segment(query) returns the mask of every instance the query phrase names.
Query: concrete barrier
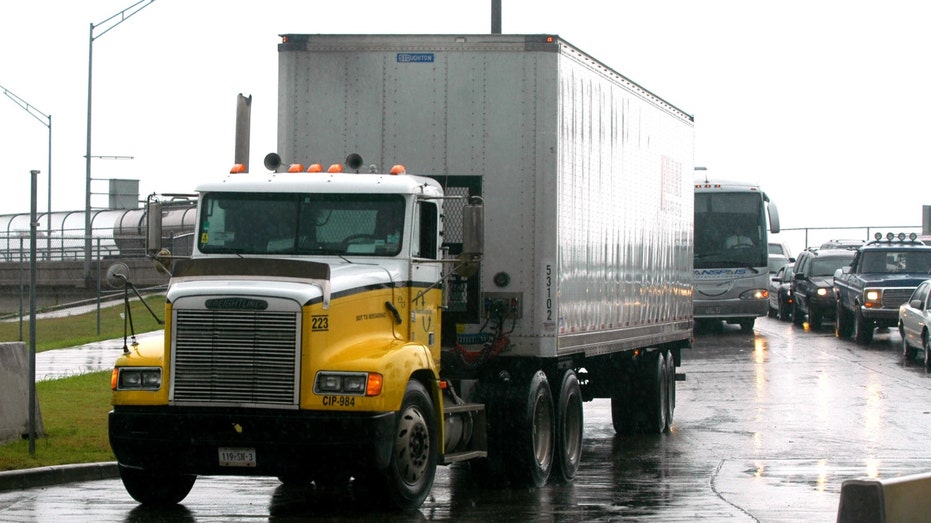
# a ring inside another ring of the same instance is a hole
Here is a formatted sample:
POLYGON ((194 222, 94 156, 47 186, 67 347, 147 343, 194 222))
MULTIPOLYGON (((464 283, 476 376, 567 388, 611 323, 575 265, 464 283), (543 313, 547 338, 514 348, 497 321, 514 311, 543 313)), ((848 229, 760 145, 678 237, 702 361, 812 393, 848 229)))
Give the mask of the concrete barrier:
POLYGON ((849 480, 843 481, 837 518, 837 523, 887 523, 926 522, 931 520, 931 473, 926 473, 879 480, 849 480))
MULTIPOLYGON (((18 439, 24 435, 29 436, 29 353, 25 343, 21 342, 0 343, 0 443, 4 443, 18 439)), ((38 437, 44 435, 40 409, 37 400, 36 407, 36 433, 38 437)))

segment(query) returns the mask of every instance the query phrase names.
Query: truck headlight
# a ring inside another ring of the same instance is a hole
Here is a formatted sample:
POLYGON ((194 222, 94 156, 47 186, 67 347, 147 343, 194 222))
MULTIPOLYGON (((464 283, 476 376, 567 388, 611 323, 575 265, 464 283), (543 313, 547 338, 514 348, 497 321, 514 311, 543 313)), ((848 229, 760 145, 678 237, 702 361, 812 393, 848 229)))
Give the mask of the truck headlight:
POLYGON ((314 392, 318 394, 327 394, 364 395, 372 396, 380 394, 382 379, 382 375, 375 373, 353 372, 319 372, 315 379, 314 392))
POLYGON ((161 369, 156 367, 138 367, 114 368, 111 384, 112 390, 150 390, 155 391, 161 389, 161 369))

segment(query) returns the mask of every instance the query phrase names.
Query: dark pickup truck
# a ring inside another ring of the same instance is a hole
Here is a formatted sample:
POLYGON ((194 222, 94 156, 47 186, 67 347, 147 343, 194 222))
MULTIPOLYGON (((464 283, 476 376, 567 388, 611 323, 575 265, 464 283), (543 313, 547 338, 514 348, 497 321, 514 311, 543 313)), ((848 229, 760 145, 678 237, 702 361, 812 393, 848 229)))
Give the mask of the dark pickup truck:
POLYGON ((913 234, 907 238, 903 233, 896 236, 889 233, 884 240, 878 232, 875 241, 868 242, 858 249, 850 265, 838 269, 834 275, 834 285, 837 304, 836 337, 854 337, 858 344, 866 345, 872 342, 875 328, 889 328, 897 326, 899 306, 907 301, 910 295, 921 282, 931 277, 931 247, 916 240, 917 236, 913 234))

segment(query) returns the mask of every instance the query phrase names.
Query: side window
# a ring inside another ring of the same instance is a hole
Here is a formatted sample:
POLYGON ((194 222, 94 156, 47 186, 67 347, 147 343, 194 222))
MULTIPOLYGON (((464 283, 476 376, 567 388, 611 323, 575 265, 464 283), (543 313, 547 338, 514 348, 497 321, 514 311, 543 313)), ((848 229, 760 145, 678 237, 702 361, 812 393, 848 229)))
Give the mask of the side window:
POLYGON ((424 201, 418 203, 417 209, 417 217, 414 234, 414 256, 429 259, 437 259, 438 225, 438 215, 437 206, 434 202, 424 201))

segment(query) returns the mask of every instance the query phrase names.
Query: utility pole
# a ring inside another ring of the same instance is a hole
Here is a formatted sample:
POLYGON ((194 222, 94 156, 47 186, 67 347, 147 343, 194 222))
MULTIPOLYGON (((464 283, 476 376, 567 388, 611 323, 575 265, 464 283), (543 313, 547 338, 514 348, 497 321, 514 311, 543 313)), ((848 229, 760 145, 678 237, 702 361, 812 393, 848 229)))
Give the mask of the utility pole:
POLYGON ((91 223, 91 165, 92 93, 93 53, 93 42, 132 16, 151 4, 155 0, 139 0, 139 1, 97 24, 91 23, 89 31, 88 76, 87 103, 86 152, 85 156, 86 164, 85 224, 84 253, 85 253, 84 268, 85 281, 90 281, 91 277, 92 230, 91 223), (101 28, 100 33, 95 35, 95 29, 101 28))

